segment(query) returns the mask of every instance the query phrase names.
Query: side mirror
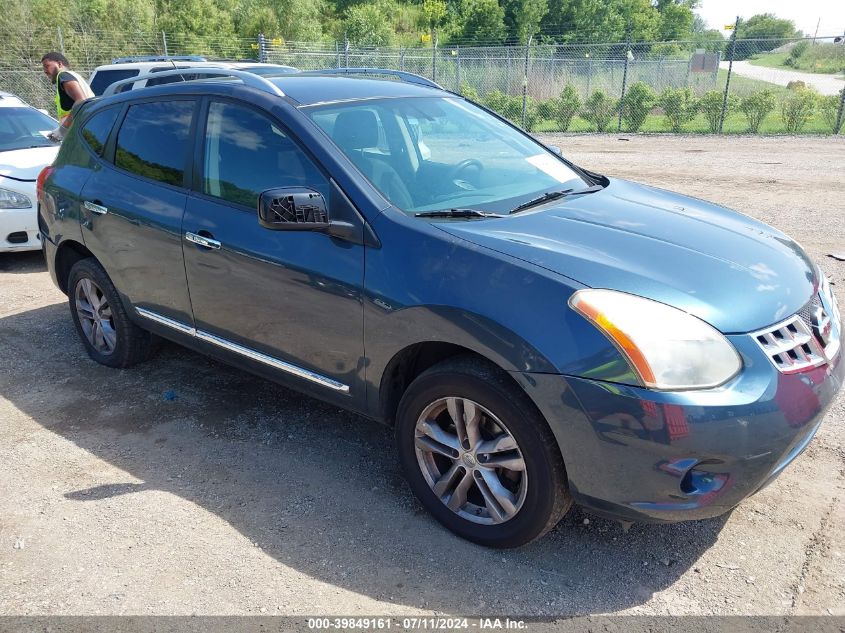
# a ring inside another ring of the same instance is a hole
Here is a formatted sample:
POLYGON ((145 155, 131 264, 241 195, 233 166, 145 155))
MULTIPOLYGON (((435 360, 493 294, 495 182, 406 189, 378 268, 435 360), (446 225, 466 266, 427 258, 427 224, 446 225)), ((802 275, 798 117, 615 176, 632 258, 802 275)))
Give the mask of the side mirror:
POLYGON ((550 145, 549 144, 548 149, 558 156, 562 156, 562 151, 560 147, 555 145, 550 145))
POLYGON ((327 230, 330 226, 329 216, 325 199, 319 192, 305 187, 285 187, 266 190, 260 194, 258 201, 258 215, 259 223, 262 227, 272 230, 327 230))

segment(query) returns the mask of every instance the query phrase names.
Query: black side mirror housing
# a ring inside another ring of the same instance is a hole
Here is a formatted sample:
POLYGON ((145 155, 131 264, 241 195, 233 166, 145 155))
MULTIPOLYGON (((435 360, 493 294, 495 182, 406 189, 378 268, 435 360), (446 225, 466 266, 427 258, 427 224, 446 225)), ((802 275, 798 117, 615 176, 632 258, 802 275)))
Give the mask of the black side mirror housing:
POLYGON ((327 230, 330 226, 330 222, 327 204, 322 194, 312 189, 304 187, 284 187, 266 190, 260 194, 258 201, 258 218, 260 226, 272 230, 294 230, 301 231, 305 230, 320 231, 327 230))

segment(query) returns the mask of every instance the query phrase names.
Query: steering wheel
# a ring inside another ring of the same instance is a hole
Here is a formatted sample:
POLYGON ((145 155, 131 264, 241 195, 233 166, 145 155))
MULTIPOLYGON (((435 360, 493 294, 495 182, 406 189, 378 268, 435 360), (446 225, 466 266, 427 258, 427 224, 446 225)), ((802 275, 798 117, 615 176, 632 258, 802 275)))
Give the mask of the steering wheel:
POLYGON ((459 178, 467 169, 473 168, 477 169, 479 175, 484 168, 484 166, 479 159, 473 158, 469 158, 461 161, 452 168, 447 176, 447 180, 452 181, 463 180, 465 179, 459 178))

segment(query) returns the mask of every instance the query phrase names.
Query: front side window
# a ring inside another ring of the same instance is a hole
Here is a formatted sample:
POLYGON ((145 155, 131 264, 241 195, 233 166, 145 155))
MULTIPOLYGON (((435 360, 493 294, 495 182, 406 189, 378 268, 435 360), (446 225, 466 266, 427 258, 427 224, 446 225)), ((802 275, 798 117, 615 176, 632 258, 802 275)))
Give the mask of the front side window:
POLYGON ((540 144, 481 109, 460 98, 417 98, 373 100, 316 106, 309 109, 309 115, 371 182, 397 207, 411 213, 452 208, 474 208, 498 212, 510 210, 514 205, 547 191, 584 187, 588 184, 570 167, 540 144))
POLYGON ((300 148, 269 118, 250 108, 226 102, 212 102, 209 107, 205 136, 203 172, 203 193, 246 207, 255 208, 260 193, 271 188, 300 186, 315 189, 328 198, 329 189, 327 180, 300 148))
POLYGON ((195 105, 194 101, 182 100, 144 103, 131 105, 118 133, 115 156, 115 166, 144 177, 171 185, 182 186, 186 159, 189 145, 190 126, 195 105))
POLYGON ((83 138, 89 146, 98 156, 102 156, 105 148, 106 141, 120 110, 118 107, 112 107, 94 114, 83 126, 81 132, 83 138))

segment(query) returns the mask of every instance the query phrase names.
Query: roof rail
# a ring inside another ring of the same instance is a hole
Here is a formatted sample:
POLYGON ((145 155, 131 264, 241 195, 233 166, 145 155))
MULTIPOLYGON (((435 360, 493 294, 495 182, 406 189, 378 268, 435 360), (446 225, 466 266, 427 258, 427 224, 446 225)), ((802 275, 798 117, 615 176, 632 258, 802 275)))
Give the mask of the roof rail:
POLYGON ((249 72, 211 66, 209 67, 194 67, 156 72, 150 72, 116 82, 107 87, 102 96, 106 97, 120 92, 119 88, 145 79, 166 77, 170 76, 181 77, 183 81, 193 81, 208 78, 232 77, 241 80, 245 85, 255 88, 271 95, 285 97, 284 92, 277 86, 263 77, 249 72), (190 79, 185 79, 184 75, 192 76, 190 79))
POLYGON ((301 71, 299 75, 344 75, 351 74, 374 75, 384 75, 393 76, 403 81, 437 89, 443 90, 443 87, 428 78, 413 73, 391 69, 377 68, 365 68, 344 67, 310 71, 301 71))
POLYGON ((129 56, 113 58, 111 64, 126 63, 153 62, 184 61, 201 62, 208 61, 206 57, 197 55, 185 55, 169 56, 166 55, 162 56, 129 56))

